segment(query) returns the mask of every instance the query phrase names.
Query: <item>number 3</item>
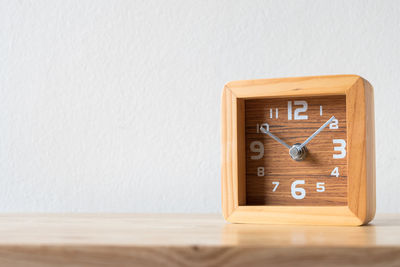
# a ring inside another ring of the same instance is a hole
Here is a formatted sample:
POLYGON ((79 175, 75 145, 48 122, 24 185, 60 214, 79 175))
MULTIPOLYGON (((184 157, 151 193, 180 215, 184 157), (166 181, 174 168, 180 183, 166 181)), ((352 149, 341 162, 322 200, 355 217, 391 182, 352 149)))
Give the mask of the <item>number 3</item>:
POLYGON ((338 154, 333 154, 333 158, 336 159, 340 159, 345 157, 346 155, 346 151, 345 149, 346 145, 346 141, 342 139, 333 139, 333 144, 340 144, 340 146, 334 146, 334 151, 338 151, 342 153, 338 154))

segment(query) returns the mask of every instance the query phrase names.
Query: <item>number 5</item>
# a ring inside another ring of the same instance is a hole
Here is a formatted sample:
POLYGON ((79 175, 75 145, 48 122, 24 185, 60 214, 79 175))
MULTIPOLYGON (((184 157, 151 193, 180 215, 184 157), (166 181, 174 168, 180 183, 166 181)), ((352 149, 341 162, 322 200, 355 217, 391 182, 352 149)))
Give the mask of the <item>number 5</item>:
POLYGON ((323 182, 317 182, 316 185, 316 189, 317 187, 316 191, 319 192, 324 192, 325 190, 325 183, 323 182))

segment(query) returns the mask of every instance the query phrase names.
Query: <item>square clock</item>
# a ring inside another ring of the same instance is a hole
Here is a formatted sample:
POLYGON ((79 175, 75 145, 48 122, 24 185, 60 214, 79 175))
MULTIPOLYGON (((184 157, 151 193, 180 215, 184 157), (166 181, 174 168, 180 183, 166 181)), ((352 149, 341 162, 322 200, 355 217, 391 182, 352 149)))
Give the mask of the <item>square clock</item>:
POLYGON ((222 104, 222 206, 225 219, 230 222, 237 223, 293 224, 332 225, 363 225, 372 220, 375 214, 375 165, 374 110, 373 89, 369 82, 357 75, 340 75, 336 76, 325 76, 254 80, 229 82, 223 89, 222 104))

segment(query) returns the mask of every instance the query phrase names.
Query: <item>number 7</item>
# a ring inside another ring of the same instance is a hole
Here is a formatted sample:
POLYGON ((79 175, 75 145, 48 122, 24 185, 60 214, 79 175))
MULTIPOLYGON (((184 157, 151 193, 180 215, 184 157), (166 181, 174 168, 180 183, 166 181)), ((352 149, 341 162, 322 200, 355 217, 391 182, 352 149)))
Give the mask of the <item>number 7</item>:
POLYGON ((273 182, 271 183, 275 185, 275 186, 272 191, 275 192, 278 186, 279 186, 279 182, 273 182))

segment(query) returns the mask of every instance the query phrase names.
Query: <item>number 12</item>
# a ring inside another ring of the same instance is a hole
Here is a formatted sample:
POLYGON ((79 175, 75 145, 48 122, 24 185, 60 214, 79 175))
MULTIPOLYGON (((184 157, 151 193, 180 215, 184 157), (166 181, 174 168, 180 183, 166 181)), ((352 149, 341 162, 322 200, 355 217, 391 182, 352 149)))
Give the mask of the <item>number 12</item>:
MULTIPOLYGON (((300 108, 296 108, 294 112, 294 120, 306 120, 308 119, 308 115, 299 115, 300 112, 306 112, 308 108, 308 105, 306 101, 302 100, 300 101, 294 101, 294 105, 300 105, 304 106, 300 108)), ((288 101, 288 120, 292 120, 292 101, 288 101)))

